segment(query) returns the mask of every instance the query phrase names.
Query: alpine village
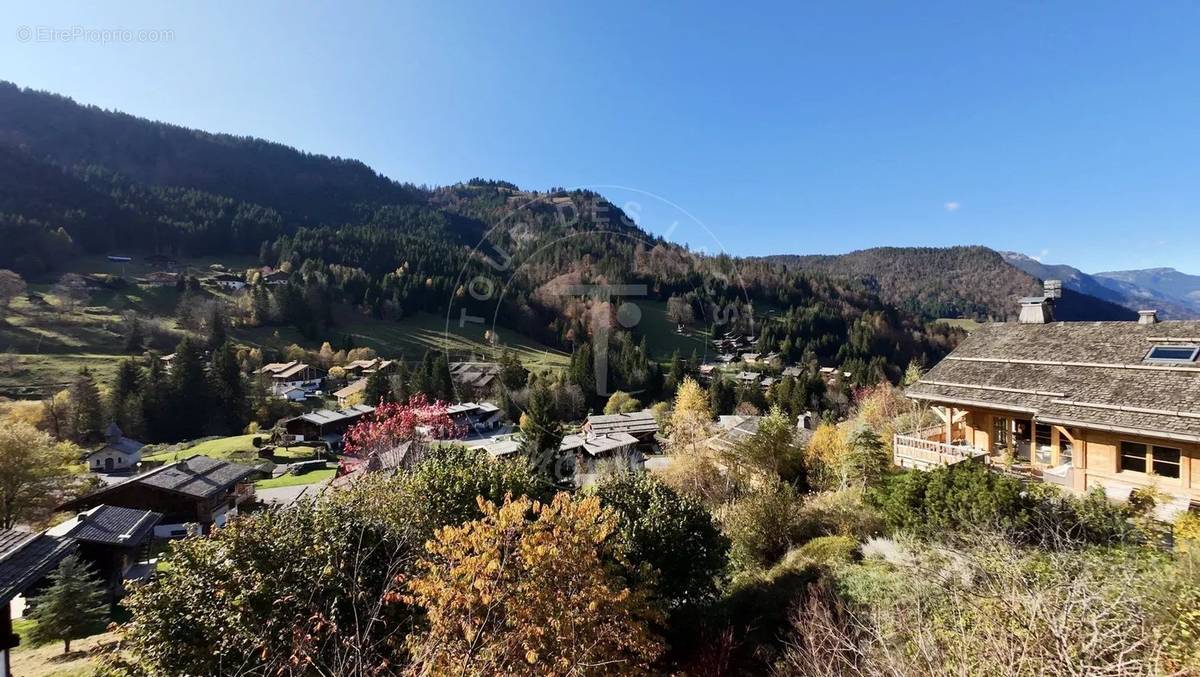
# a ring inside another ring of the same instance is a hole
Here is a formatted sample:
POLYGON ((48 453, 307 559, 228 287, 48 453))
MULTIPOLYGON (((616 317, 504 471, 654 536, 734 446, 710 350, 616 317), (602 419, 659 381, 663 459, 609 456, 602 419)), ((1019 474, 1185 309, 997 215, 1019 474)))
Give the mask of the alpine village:
POLYGON ((199 132, 0 81, 0 607, 0 677, 11 675, 1200 675, 1200 294, 1135 293, 1114 277, 1068 275, 1035 259, 980 246, 875 248, 834 255, 739 256, 703 251, 650 233, 600 189, 533 189, 485 178, 434 187, 394 181, 357 161, 306 153, 270 140, 199 132))

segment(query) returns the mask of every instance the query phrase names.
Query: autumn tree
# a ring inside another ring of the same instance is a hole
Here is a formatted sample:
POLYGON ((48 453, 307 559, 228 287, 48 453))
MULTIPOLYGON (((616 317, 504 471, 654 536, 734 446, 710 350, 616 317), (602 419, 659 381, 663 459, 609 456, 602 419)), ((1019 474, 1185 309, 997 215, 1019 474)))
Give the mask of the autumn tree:
POLYGON ((699 444, 710 437, 712 415, 709 408, 707 395, 695 380, 686 376, 676 393, 670 424, 670 446, 672 451, 676 453, 697 451, 699 444))
POLYGON ((3 318, 7 313, 9 306, 13 299, 24 293, 26 289, 26 284, 24 280, 20 275, 13 271, 5 269, 0 269, 0 318, 3 318))
POLYGON ((422 438, 451 439, 460 437, 466 432, 448 416, 446 403, 439 401, 431 401, 421 393, 413 396, 405 403, 386 402, 378 405, 373 413, 349 428, 344 435, 344 446, 347 453, 363 457, 375 452, 387 451, 402 443, 415 441, 422 438))
POLYGON ((72 444, 55 442, 49 435, 24 422, 6 421, 0 428, 0 491, 0 526, 8 530, 21 523, 39 523, 48 518, 54 507, 64 499, 73 485, 69 464, 78 459, 79 449, 72 444))
POLYGON ((604 408, 604 414, 609 415, 639 411, 642 407, 641 403, 630 394, 622 391, 615 391, 609 398, 604 408))
POLYGON ((619 518, 593 497, 576 502, 561 493, 548 505, 526 499, 507 500, 500 506, 481 500, 482 519, 442 529, 426 546, 427 556, 419 567, 419 574, 409 581, 410 602, 425 609, 428 629, 418 642, 413 657, 421 673, 487 675, 651 674, 651 666, 664 647, 650 627, 662 620, 643 588, 630 586, 621 575, 625 557, 618 539, 619 518))

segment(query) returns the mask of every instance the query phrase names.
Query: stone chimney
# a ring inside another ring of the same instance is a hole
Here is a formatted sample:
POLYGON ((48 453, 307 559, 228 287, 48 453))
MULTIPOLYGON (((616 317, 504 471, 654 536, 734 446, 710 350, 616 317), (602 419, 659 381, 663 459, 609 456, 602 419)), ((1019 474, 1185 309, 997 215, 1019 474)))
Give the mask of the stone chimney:
POLYGON ((1148 310, 1138 310, 1139 315, 1138 324, 1156 324, 1158 321, 1157 310, 1152 309, 1148 310))
POLYGON ((1048 299, 1058 299, 1062 298, 1062 282, 1059 280, 1044 280, 1044 297, 1048 299))
POLYGON ((1053 322, 1053 314, 1054 302, 1052 298, 1048 298, 1044 297, 1025 297, 1020 300, 1020 308, 1019 323, 1028 324, 1044 324, 1053 322))

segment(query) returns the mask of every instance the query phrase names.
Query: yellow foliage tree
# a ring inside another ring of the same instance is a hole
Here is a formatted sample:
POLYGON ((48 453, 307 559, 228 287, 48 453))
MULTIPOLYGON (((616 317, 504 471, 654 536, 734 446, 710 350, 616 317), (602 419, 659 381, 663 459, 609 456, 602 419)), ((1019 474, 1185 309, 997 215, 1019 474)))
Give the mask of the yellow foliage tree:
POLYGON ((562 492, 548 506, 526 498, 506 500, 501 507, 479 498, 483 519, 441 529, 426 546, 428 556, 418 565, 418 575, 409 581, 410 601, 426 609, 429 629, 414 645, 414 673, 488 675, 649 674, 652 661, 664 650, 661 640, 648 628, 663 619, 642 590, 628 588, 619 571, 627 565, 617 542, 617 516, 594 496, 575 502, 562 492))
POLYGON ((677 390, 670 422, 670 445, 673 452, 694 452, 699 449, 699 445, 711 436, 712 415, 709 408, 707 394, 692 377, 685 377, 677 390))
POLYGON ((848 460, 850 450, 843 430, 831 423, 822 423, 817 427, 808 443, 806 454, 806 460, 808 464, 810 484, 816 488, 828 490, 844 488, 847 478, 845 470, 848 460))

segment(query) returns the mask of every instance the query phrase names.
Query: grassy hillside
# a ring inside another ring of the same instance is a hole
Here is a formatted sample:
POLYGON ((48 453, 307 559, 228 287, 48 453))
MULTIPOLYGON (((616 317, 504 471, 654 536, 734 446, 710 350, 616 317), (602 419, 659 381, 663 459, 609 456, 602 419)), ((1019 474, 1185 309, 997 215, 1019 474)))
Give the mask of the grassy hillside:
MULTIPOLYGON (((80 307, 64 312, 52 284, 42 281, 30 283, 28 291, 46 300, 39 304, 24 296, 14 300, 0 324, 0 397, 43 397, 62 388, 85 366, 106 383, 127 354, 124 350, 125 314, 136 314, 148 333, 158 335, 154 348, 168 353, 182 334, 174 317, 180 294, 174 288, 131 284, 115 289, 94 289, 80 307)), ((530 368, 558 368, 567 365, 570 355, 512 331, 500 330, 497 347, 485 341, 483 325, 448 323, 445 318, 421 312, 398 321, 379 320, 340 305, 335 312, 336 325, 317 340, 308 340, 291 327, 232 328, 231 334, 237 342, 281 350, 293 343, 316 349, 325 339, 337 343, 349 333, 356 345, 371 347, 386 357, 420 358, 426 350, 448 350, 454 358, 475 355, 484 360, 498 356, 500 347, 509 345, 530 368)), ((98 256, 72 261, 72 272, 118 274, 126 267, 129 278, 148 272, 141 263, 115 264, 98 256)), ((207 270, 213 259, 188 260, 191 270, 207 270)), ((232 269, 244 269, 247 260, 231 259, 225 264, 232 269)))
MULTIPOLYGON (((356 346, 371 347, 384 356, 418 359, 428 350, 448 350, 454 358, 476 356, 483 360, 495 358, 504 346, 513 349, 525 365, 531 368, 564 368, 570 360, 567 353, 541 344, 528 337, 503 329, 498 330, 499 344, 493 347, 485 339, 486 325, 470 324, 460 328, 459 322, 426 313, 418 313, 400 320, 379 320, 343 307, 336 312, 337 324, 330 332, 329 339, 339 339, 348 334, 353 337, 356 346)), ((237 341, 250 345, 281 349, 293 343, 310 348, 319 348, 321 340, 307 340, 292 327, 263 327, 250 329, 235 329, 230 333, 237 341)))
POLYGON ((677 333, 675 324, 669 321, 666 316, 667 302, 638 299, 635 304, 641 309, 641 318, 634 330, 646 339, 647 347, 651 355, 658 360, 667 360, 676 349, 685 360, 694 351, 702 358, 705 354, 709 337, 707 330, 701 330, 695 327, 689 328, 686 334, 677 333))

